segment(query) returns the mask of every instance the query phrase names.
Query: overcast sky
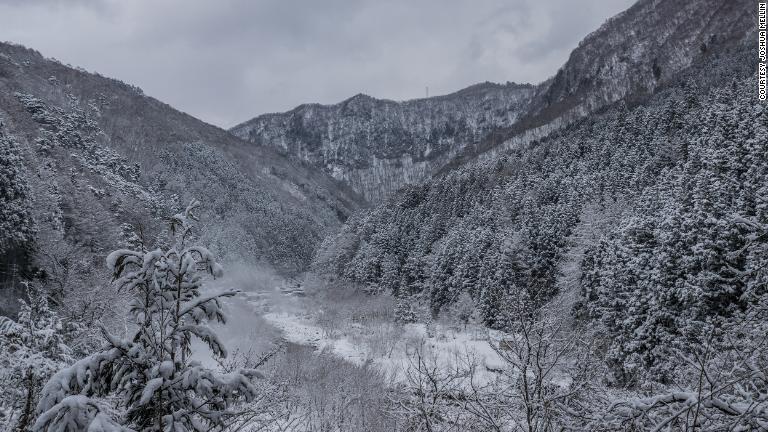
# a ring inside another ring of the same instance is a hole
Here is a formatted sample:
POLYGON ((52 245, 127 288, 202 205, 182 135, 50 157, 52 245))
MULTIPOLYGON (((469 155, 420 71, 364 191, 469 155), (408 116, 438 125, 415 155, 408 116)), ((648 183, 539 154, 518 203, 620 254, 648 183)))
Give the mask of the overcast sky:
POLYGON ((431 95, 450 93, 477 82, 539 82, 554 74, 580 40, 608 18, 627 8, 633 0, 205 0, 0 0, 0 40, 20 43, 56 59, 140 86, 146 93, 210 123, 227 128, 262 113, 284 111, 306 102, 334 103, 361 92, 377 97, 399 100, 423 97, 427 85, 431 95))

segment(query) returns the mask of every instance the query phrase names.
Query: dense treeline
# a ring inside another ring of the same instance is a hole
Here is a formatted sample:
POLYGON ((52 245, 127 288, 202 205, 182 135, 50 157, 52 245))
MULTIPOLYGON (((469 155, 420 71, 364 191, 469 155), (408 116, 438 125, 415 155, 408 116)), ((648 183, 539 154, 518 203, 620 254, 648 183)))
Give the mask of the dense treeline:
POLYGON ((579 316, 604 323, 610 342, 608 359, 620 380, 631 381, 627 374, 651 366, 655 378, 664 378, 660 347, 671 348, 691 337, 706 335, 705 329, 747 307, 751 297, 766 284, 760 273, 764 240, 766 176, 766 113, 753 97, 754 78, 742 53, 712 63, 705 76, 685 76, 642 106, 631 108, 622 103, 542 142, 514 150, 490 162, 466 166, 426 184, 404 190, 386 204, 350 220, 341 233, 326 240, 315 261, 317 268, 376 290, 389 290, 401 297, 417 295, 437 314, 466 291, 474 298, 486 325, 502 328, 502 306, 523 299, 535 307, 563 291, 562 280, 577 278, 585 297, 575 309, 579 316))
POLYGON ((327 232, 335 229, 363 200, 330 177, 300 161, 292 161, 271 149, 255 146, 176 110, 121 83, 59 64, 23 47, 0 43, 0 118, 5 124, 5 133, 14 138, 24 163, 17 168, 29 179, 30 196, 34 198, 32 213, 40 226, 38 244, 44 250, 51 230, 71 243, 98 255, 121 241, 120 230, 102 227, 119 227, 123 224, 142 225, 146 235, 156 236, 162 227, 154 221, 155 217, 178 209, 194 197, 212 203, 203 210, 210 220, 228 221, 227 226, 209 233, 207 241, 225 261, 243 259, 270 264, 285 272, 294 273, 305 269, 309 264, 315 247, 327 232))
MULTIPOLYGON (((5 125, 0 117, 0 289, 7 289, 14 293, 18 294, 18 284, 21 276, 30 266, 30 258, 33 248, 37 227, 32 215, 32 201, 27 177, 23 169, 21 148, 11 135, 7 133, 5 125)), ((9 308, 5 305, 0 305, 0 314, 9 312, 9 308)))
POLYGON ((663 362, 673 350, 704 345, 725 320, 739 319, 765 294, 767 258, 765 252, 768 215, 768 112, 754 98, 752 80, 748 79, 715 90, 704 100, 688 99, 686 114, 673 121, 682 137, 671 146, 675 163, 661 171, 655 183, 646 188, 616 229, 587 252, 583 265, 585 272, 582 283, 585 297, 581 307, 590 317, 601 321, 612 339, 608 360, 624 380, 632 380, 641 369, 663 379, 670 376, 670 364, 663 362))
POLYGON ((12 248, 18 248, 25 249, 32 243, 36 229, 31 214, 31 199, 29 191, 28 181, 22 168, 22 160, 20 148, 13 138, 6 131, 1 119, 0 120, 0 219, 2 225, 0 232, 0 251, 5 251, 12 248))

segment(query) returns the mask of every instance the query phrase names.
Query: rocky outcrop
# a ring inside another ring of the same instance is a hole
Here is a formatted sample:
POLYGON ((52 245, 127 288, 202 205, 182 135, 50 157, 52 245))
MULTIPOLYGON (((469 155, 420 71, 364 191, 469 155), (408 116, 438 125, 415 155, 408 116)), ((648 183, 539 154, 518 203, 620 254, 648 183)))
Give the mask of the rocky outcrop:
POLYGON ((369 201, 378 202, 406 184, 418 183, 428 178, 460 152, 479 143, 492 130, 513 125, 524 111, 533 95, 534 87, 530 85, 482 83, 449 95, 401 102, 377 99, 361 94, 334 105, 307 104, 285 113, 263 115, 235 127, 230 131, 237 136, 263 146, 276 148, 287 154, 320 167, 338 179, 346 182, 369 201))
POLYGON ((323 169, 373 202, 382 200, 404 185, 417 183, 478 157, 488 157, 521 145, 526 145, 617 101, 644 98, 666 84, 681 71, 731 47, 754 31, 751 2, 747 0, 641 0, 626 11, 612 18, 582 41, 556 75, 536 86, 511 84, 479 84, 449 95, 403 102, 386 101, 359 95, 335 105, 303 105, 285 113, 263 115, 235 127, 230 132, 263 147, 271 147, 323 169))

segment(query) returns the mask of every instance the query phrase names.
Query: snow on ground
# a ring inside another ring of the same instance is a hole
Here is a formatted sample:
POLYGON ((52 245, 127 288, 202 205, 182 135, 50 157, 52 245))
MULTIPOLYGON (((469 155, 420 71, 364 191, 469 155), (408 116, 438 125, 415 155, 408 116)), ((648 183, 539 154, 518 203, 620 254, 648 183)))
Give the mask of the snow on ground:
POLYGON ((324 330, 320 327, 309 322, 307 318, 294 314, 278 312, 274 313, 267 313, 263 315, 267 322, 281 330, 285 339, 289 342, 301 345, 312 346, 316 348, 318 352, 328 352, 357 365, 363 365, 369 358, 366 354, 365 350, 360 347, 356 347, 352 342, 345 338, 329 338, 324 336, 324 330))
POLYGON ((443 368, 465 367, 471 362, 477 364, 477 379, 481 382, 492 379, 505 364, 488 342, 496 336, 483 329, 472 327, 462 331, 435 324, 430 332, 425 324, 408 324, 401 327, 395 324, 380 324, 381 327, 393 326, 393 329, 372 329, 357 325, 349 325, 342 336, 329 336, 322 327, 312 322, 310 317, 289 313, 271 312, 263 315, 267 322, 281 330, 286 340, 293 343, 315 347, 318 352, 330 353, 357 365, 372 364, 386 375, 398 381, 404 380, 404 373, 414 360, 412 356, 418 348, 428 362, 433 362, 443 368), (376 336, 384 333, 384 339, 376 336), (392 340, 385 340, 389 335, 392 340))
MULTIPOLYGON (((280 337, 291 343, 314 347, 316 351, 331 354, 358 366, 367 365, 373 366, 395 381, 403 381, 405 372, 414 362, 413 355, 418 349, 426 361, 441 368, 466 366, 470 361, 475 363, 478 381, 493 379, 504 364, 490 344, 497 344, 502 335, 478 326, 468 326, 463 329, 437 323, 428 326, 422 323, 401 325, 390 322, 369 322, 365 323, 342 321, 323 326, 319 320, 326 305, 307 298, 303 288, 297 282, 262 274, 248 268, 231 270, 227 278, 217 282, 218 288, 236 289, 241 291, 235 298, 225 300, 230 317, 229 325, 216 327, 229 350, 267 349, 270 343, 280 337)), ((214 363, 206 350, 196 346, 196 355, 202 361, 214 363)))

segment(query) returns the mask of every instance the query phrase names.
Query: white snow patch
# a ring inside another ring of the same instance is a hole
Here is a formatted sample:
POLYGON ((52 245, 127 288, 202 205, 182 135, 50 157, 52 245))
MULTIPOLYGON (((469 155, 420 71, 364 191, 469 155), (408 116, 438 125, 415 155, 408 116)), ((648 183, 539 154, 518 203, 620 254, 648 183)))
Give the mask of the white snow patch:
POLYGON ((410 356, 416 349, 420 349, 424 357, 442 367, 462 367, 473 361, 476 365, 477 377, 478 382, 488 381, 496 377, 498 371, 504 367, 504 363, 490 344, 495 340, 493 332, 473 327, 468 331, 459 331, 438 325, 429 337, 425 324, 408 324, 402 327, 402 333, 393 341, 389 349, 383 347, 380 340, 363 335, 368 329, 351 326, 348 330, 359 333, 335 338, 326 336, 322 328, 312 323, 308 317, 287 313, 268 313, 263 316, 269 323, 282 331, 285 339, 291 343, 315 347, 317 351, 330 353, 357 365, 372 364, 388 376, 400 381, 411 362, 410 356))
POLYGON ((305 318, 296 315, 285 313, 268 313, 263 316, 269 323, 283 331, 285 339, 289 342, 301 345, 311 346, 315 347, 318 352, 328 352, 357 365, 362 365, 369 359, 365 351, 356 346, 350 341, 345 338, 334 339, 323 336, 323 329, 316 325, 312 324, 305 318))

